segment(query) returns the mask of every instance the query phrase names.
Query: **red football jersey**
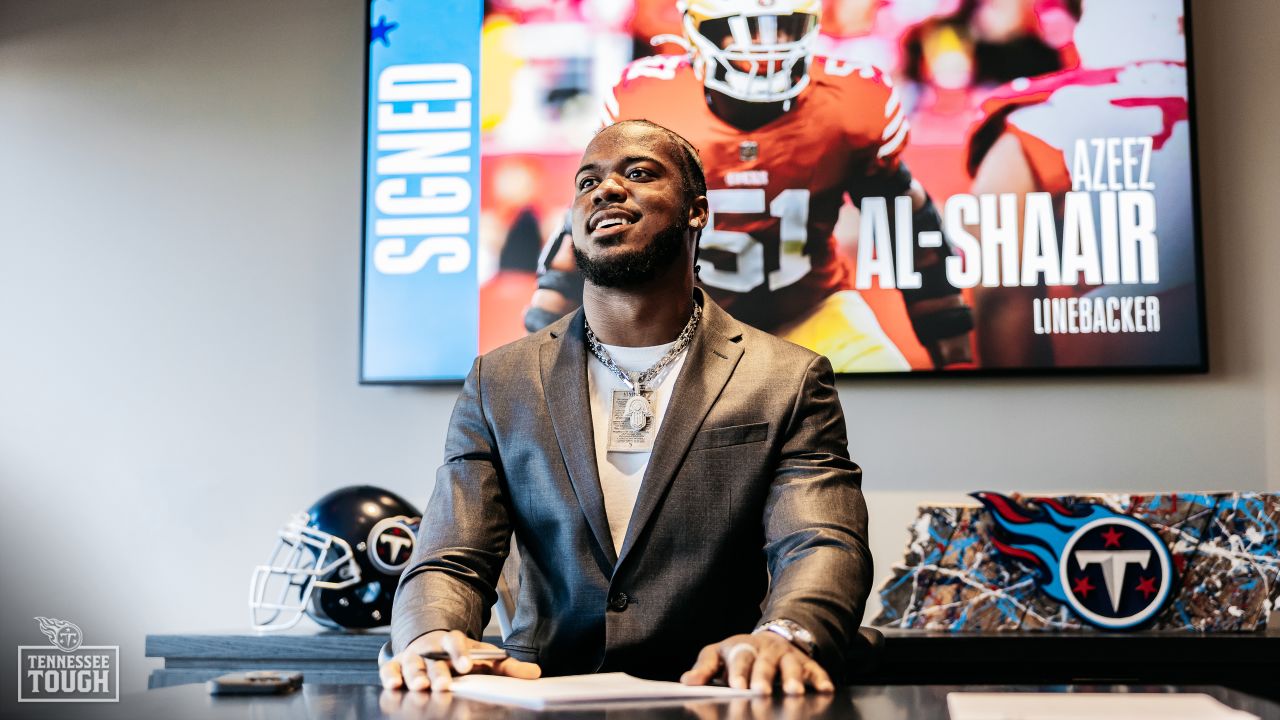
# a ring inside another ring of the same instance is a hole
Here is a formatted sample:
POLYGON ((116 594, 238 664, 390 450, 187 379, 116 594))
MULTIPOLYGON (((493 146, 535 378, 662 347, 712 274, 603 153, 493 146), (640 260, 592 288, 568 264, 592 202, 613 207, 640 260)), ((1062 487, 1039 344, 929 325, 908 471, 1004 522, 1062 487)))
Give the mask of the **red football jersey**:
POLYGON ((888 77, 872 66, 845 61, 814 58, 810 72, 810 86, 794 99, 790 110, 756 130, 743 130, 726 123, 712 112, 704 97, 705 89, 685 56, 658 55, 631 62, 605 105, 605 124, 627 119, 646 119, 677 132, 698 149, 706 171, 711 221, 700 242, 701 283, 715 300, 741 320, 769 331, 801 316, 835 291, 853 288, 850 264, 839 250, 832 232, 847 189, 868 176, 895 170, 910 131, 903 106, 888 77))
POLYGON ((1060 194, 1070 189, 1071 182, 1062 148, 1056 147, 1014 122, 1010 123, 1010 117, 1021 109, 1043 104, 1064 88, 1108 86, 1115 83, 1118 69, 1074 69, 1016 81, 997 90, 983 102, 980 110, 981 116, 971 129, 966 144, 966 167, 971 177, 975 176, 978 168, 988 151, 1003 132, 1012 132, 1017 136, 1024 149, 1033 174, 1042 190, 1060 194))

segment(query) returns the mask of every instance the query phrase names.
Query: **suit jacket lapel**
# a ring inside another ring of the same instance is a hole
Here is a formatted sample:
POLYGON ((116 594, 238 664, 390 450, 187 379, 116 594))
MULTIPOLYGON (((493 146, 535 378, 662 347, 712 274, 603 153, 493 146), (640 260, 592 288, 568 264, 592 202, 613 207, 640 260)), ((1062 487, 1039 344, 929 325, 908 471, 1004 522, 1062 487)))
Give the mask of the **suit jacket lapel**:
POLYGON ((739 342, 742 334, 740 324, 703 294, 704 314, 674 388, 635 504, 618 562, 624 561, 637 537, 648 523, 683 461, 692 442, 704 419, 732 374, 743 352, 739 342))
POLYGON ((583 311, 579 310, 567 323, 562 322, 553 327, 551 338, 540 346, 540 370, 545 399, 559 446, 581 509, 598 545, 597 561, 606 577, 612 574, 616 559, 600 485, 594 441, 586 363, 583 311))

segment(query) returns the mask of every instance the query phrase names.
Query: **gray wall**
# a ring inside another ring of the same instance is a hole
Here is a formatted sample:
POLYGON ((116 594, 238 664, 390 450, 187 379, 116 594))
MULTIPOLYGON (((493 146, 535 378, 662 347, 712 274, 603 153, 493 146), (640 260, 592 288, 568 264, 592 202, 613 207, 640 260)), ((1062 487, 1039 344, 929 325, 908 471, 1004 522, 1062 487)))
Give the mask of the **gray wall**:
MULTIPOLYGON (((0 0, 0 475, 6 499, 0 649, 42 640, 31 617, 46 614, 78 622, 92 644, 122 644, 126 689, 141 687, 152 664, 141 657, 144 633, 244 629, 248 569, 263 560, 285 515, 331 488, 360 481, 386 485, 421 503, 427 499, 456 388, 358 387, 357 364, 363 39, 361 3, 344 0, 51 2, 0 0)), ((1274 228, 1280 145, 1271 123, 1280 115, 1279 54, 1270 29, 1280 24, 1280 5, 1267 0, 1202 3, 1194 19, 1212 374, 1203 377, 845 382, 841 387, 855 456, 865 467, 879 577, 899 555, 915 503, 958 499, 971 488, 1042 490, 1280 489, 1280 324, 1271 313, 1280 305, 1280 248, 1274 228)), ((10 672, 0 697, 13 698, 10 672)))

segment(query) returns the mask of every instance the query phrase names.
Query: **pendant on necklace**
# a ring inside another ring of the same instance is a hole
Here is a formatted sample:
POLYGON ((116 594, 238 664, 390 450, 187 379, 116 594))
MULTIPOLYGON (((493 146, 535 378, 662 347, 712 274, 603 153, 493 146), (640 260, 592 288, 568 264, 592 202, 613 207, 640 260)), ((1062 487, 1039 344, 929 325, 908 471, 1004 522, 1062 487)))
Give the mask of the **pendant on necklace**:
POLYGON ((638 394, 630 397, 627 401, 624 413, 627 422, 630 429, 637 432, 641 431, 648 425, 652 412, 648 402, 643 396, 638 394))
POLYGON ((612 405, 608 426, 608 434, 607 451, 612 452, 652 452, 656 435, 655 430, 656 424, 653 411, 654 404, 654 391, 646 389, 635 392, 639 383, 632 383, 632 389, 612 390, 612 405))
POLYGON ((647 425, 652 415, 652 409, 646 397, 642 392, 642 388, 640 380, 640 373, 629 373, 630 380, 633 394, 627 401, 624 412, 624 416, 631 430, 637 432, 642 431, 647 425))

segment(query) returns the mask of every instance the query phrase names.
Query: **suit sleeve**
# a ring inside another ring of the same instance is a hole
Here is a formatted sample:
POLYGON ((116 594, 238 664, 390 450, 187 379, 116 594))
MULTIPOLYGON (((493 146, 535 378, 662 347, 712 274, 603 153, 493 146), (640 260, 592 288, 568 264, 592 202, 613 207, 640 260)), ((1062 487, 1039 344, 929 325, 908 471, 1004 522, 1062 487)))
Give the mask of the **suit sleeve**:
POLYGON ((872 561, 867 540, 867 511, 861 488, 861 469, 849 458, 844 419, 835 386, 832 368, 827 357, 817 356, 808 367, 790 415, 778 465, 766 505, 764 522, 771 586, 762 619, 786 618, 798 623, 813 633, 817 644, 816 658, 830 671, 841 673, 845 664, 845 654, 857 633, 871 585, 872 561))
POLYGON ((478 357, 467 377, 453 411, 447 435, 444 464, 438 469, 434 489, 424 514, 411 560, 401 578, 394 601, 392 619, 392 648, 397 652, 421 635, 434 630, 461 630, 471 637, 479 640, 496 597, 495 585, 509 550, 511 527, 507 489, 492 431, 485 417, 481 377, 481 361, 478 357))

